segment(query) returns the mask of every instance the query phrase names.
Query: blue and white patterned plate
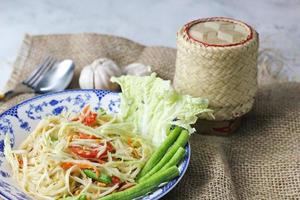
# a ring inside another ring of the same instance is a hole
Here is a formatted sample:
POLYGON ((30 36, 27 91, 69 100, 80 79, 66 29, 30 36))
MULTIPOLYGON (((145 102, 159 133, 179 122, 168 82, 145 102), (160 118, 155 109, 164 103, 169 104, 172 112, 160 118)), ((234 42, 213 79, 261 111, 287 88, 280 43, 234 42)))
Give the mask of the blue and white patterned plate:
MULTIPOLYGON (((110 113, 114 113, 118 112, 120 101, 119 94, 108 91, 100 90, 71 90, 61 92, 42 95, 36 97, 23 102, 11 108, 0 115, 0 199, 17 200, 31 199, 19 189, 15 181, 11 177, 11 171, 3 153, 4 145, 4 139, 6 134, 10 134, 11 142, 13 148, 18 147, 20 144, 36 126, 43 117, 50 115, 57 115, 63 112, 70 112, 77 113, 87 104, 91 105, 92 108, 96 110, 101 107, 110 113)), ((182 162, 179 167, 180 172, 180 176, 164 185, 153 192, 141 198, 142 199, 159 199, 171 190, 180 180, 183 176, 188 166, 190 158, 190 146, 186 145, 186 154, 182 162)))

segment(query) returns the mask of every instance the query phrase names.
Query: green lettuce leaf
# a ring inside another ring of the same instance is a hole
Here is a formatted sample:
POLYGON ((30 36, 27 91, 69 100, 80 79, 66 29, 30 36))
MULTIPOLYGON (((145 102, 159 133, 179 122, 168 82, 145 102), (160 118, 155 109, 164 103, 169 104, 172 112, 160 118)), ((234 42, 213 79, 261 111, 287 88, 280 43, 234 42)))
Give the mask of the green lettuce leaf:
POLYGON ((118 117, 121 121, 134 123, 134 129, 136 133, 142 134, 143 137, 151 140, 155 146, 159 146, 164 141, 167 136, 168 131, 171 125, 176 125, 185 128, 191 133, 195 132, 195 129, 190 126, 195 123, 199 114, 204 113, 211 113, 211 109, 207 109, 208 105, 208 100, 199 98, 194 98, 188 95, 181 95, 173 89, 170 82, 157 77, 155 73, 150 76, 139 77, 137 76, 130 76, 112 77, 111 81, 119 84, 122 90, 121 99, 120 112, 118 113, 118 117))

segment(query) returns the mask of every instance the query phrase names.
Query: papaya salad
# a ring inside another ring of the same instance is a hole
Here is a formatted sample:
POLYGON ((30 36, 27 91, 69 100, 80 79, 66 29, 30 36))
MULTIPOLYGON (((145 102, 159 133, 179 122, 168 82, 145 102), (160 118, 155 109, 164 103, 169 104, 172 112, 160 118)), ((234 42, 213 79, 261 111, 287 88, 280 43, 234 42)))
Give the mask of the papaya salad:
POLYGON ((125 76, 117 78, 113 77, 112 81, 118 83, 122 88, 120 111, 115 114, 108 114, 104 109, 94 110, 88 105, 84 107, 80 113, 71 116, 66 113, 56 116, 49 116, 41 120, 35 129, 23 142, 17 149, 11 149, 10 140, 7 135, 4 150, 5 156, 12 169, 13 177, 24 191, 34 199, 50 200, 55 199, 77 200, 112 199, 133 199, 144 195, 179 175, 178 165, 185 154, 185 147, 191 134, 195 131, 190 125, 195 123, 199 114, 211 114, 211 110, 207 109, 208 101, 204 99, 179 94, 174 90, 169 82, 152 75, 147 77, 125 76))

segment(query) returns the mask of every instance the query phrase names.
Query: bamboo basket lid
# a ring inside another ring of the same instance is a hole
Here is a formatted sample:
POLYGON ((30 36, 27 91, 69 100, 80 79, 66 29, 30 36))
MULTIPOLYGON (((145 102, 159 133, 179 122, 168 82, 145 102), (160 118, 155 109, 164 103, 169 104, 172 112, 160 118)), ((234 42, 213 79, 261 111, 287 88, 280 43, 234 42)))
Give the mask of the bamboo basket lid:
POLYGON ((198 41, 209 45, 219 46, 223 46, 237 44, 241 43, 243 41, 247 40, 248 36, 249 38, 251 34, 251 29, 248 27, 242 24, 233 23, 229 21, 202 21, 204 22, 197 23, 190 26, 189 29, 188 34, 189 34, 191 38, 193 38, 198 41))

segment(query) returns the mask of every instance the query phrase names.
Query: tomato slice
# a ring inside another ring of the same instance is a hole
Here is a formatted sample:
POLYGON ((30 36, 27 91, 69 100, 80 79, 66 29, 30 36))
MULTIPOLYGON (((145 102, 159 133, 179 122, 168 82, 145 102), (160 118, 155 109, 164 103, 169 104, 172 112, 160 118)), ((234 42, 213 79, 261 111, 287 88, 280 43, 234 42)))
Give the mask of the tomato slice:
POLYGON ((85 134, 83 133, 79 133, 79 138, 82 139, 98 139, 96 136, 92 135, 85 134))
POLYGON ((88 116, 87 115, 83 121, 83 125, 84 124, 88 126, 92 126, 95 125, 97 116, 97 113, 95 113, 91 112, 88 116))
POLYGON ((72 152, 77 155, 83 158, 92 159, 92 158, 96 158, 98 151, 99 150, 93 149, 83 149, 82 147, 76 146, 72 146, 70 147, 69 147, 71 151, 72 152))
POLYGON ((101 159, 99 160, 98 161, 99 164, 103 164, 107 162, 107 161, 101 159))
POLYGON ((116 176, 112 176, 112 182, 113 184, 117 184, 121 183, 121 182, 120 178, 116 176))
POLYGON ((113 146, 110 142, 107 142, 107 151, 114 153, 115 152, 115 148, 113 146))
POLYGON ((107 142, 107 146, 106 149, 102 155, 100 155, 99 159, 102 160, 102 159, 107 158, 107 152, 115 153, 113 152, 115 152, 115 148, 113 146, 110 142, 107 142))
POLYGON ((107 142, 107 147, 103 154, 100 155, 98 159, 97 157, 97 155, 99 151, 95 148, 88 148, 84 149, 83 147, 79 146, 70 146, 69 148, 71 152, 83 158, 89 159, 93 159, 97 158, 97 159, 102 160, 102 159, 107 157, 107 152, 115 152, 115 148, 113 146, 110 142, 107 142))

